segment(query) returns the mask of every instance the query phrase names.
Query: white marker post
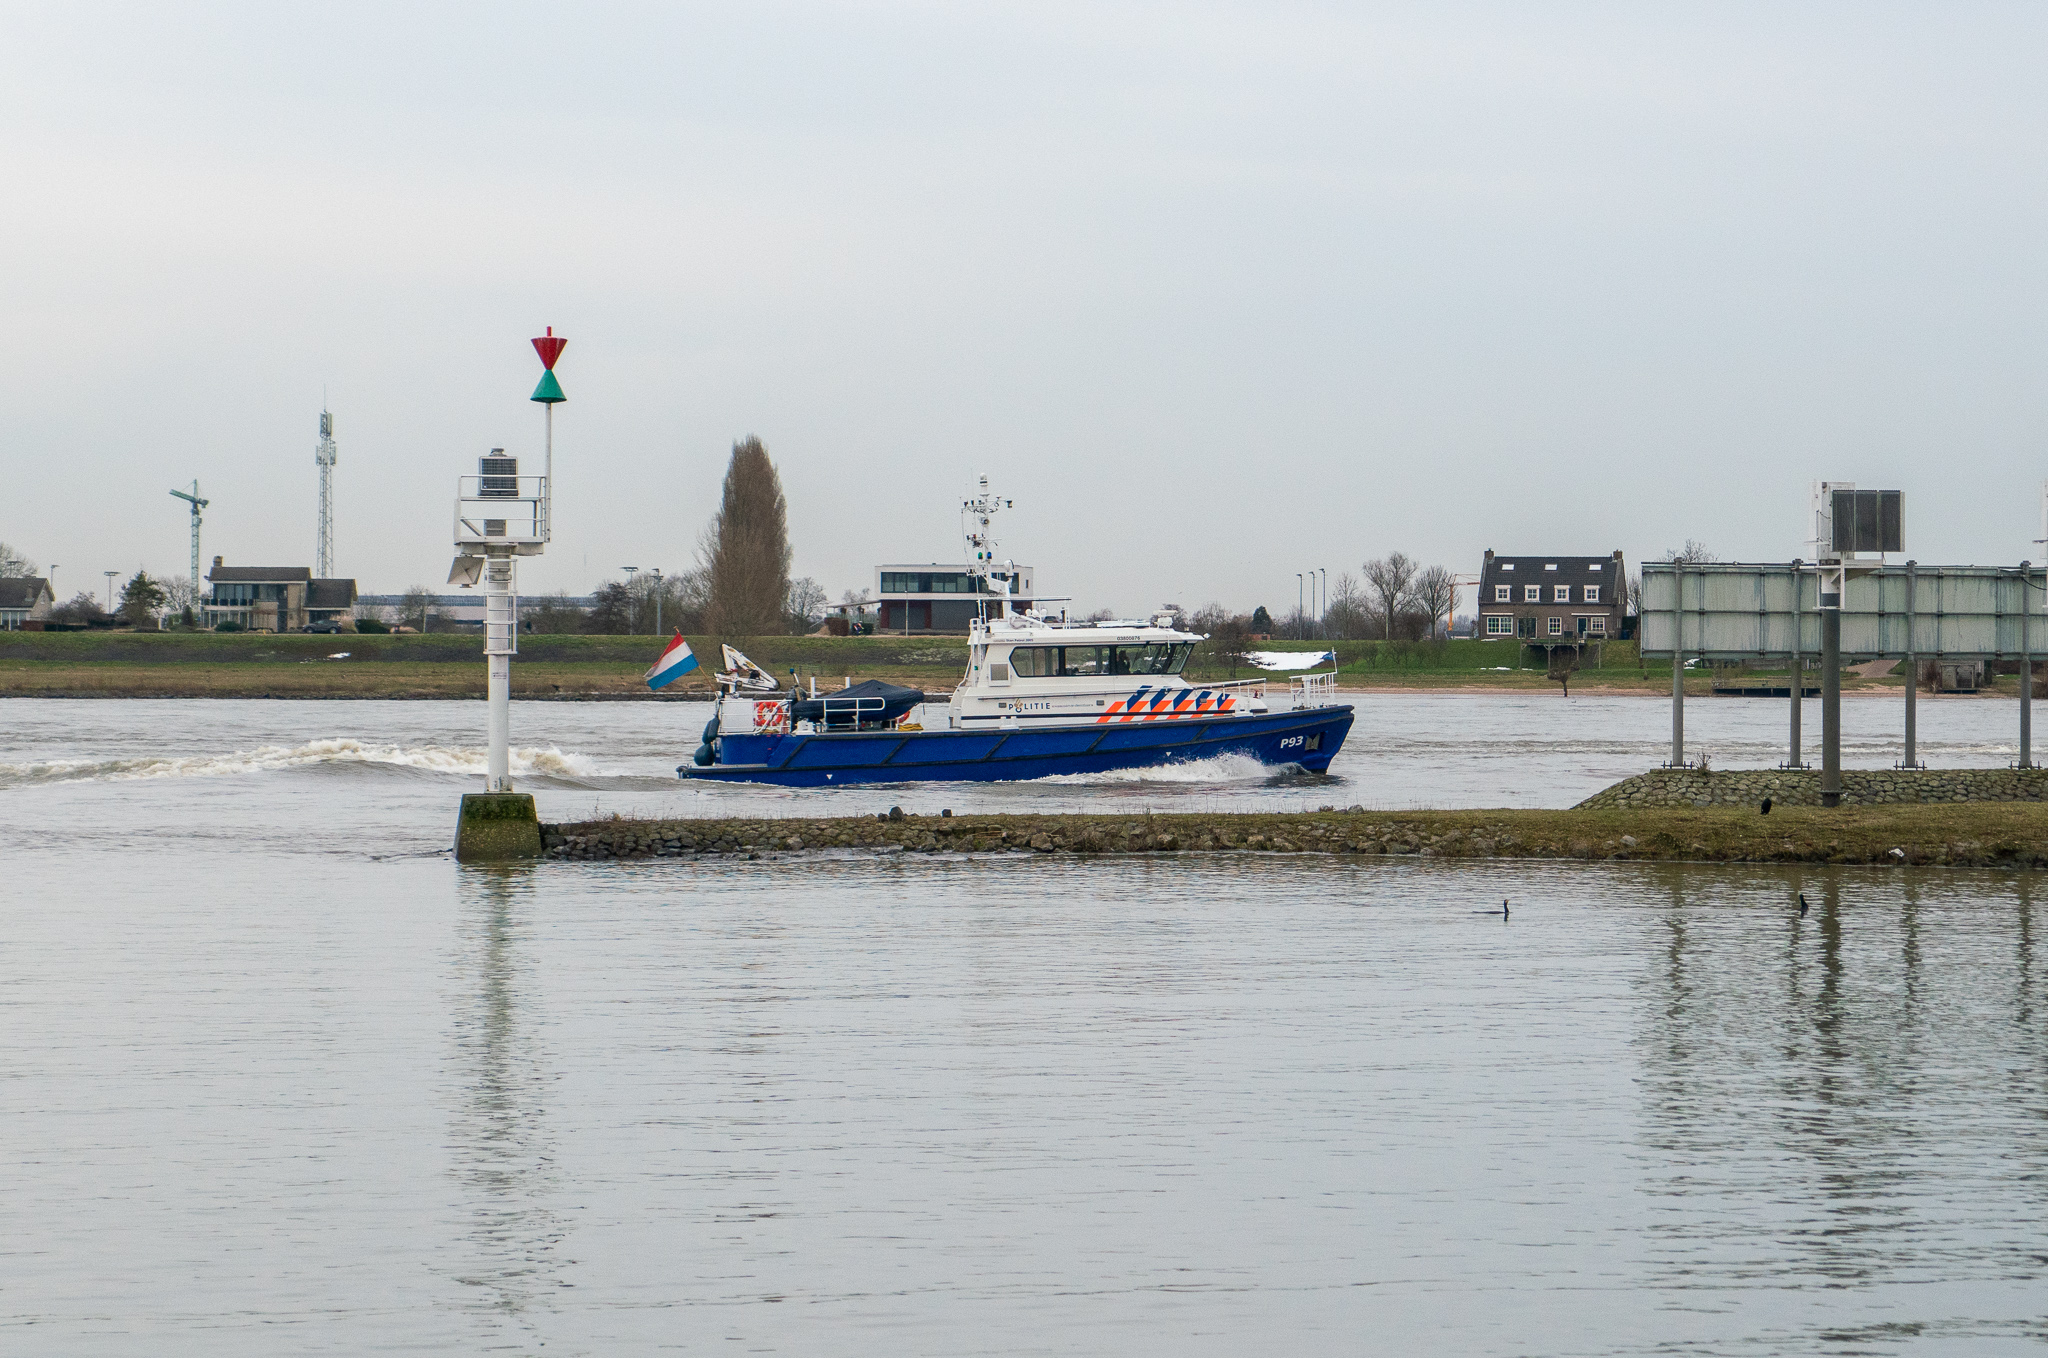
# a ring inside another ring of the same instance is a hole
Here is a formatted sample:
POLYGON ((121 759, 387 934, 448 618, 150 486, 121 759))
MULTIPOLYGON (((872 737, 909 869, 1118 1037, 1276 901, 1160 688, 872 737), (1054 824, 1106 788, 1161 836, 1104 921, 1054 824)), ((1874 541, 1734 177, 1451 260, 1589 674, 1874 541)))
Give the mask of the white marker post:
POLYGON ((464 795, 458 821, 456 856, 461 861, 534 857, 542 851, 534 798, 513 791, 509 767, 510 663, 517 650, 516 556, 541 555, 551 538, 552 406, 566 400, 552 370, 567 340, 546 332, 532 341, 544 364, 543 378, 530 399, 545 405, 546 475, 521 478, 516 459, 497 448, 480 460, 478 475, 463 478, 458 490, 455 532, 456 558, 448 581, 470 588, 481 580, 485 591, 485 651, 487 666, 487 777, 485 793, 464 795))

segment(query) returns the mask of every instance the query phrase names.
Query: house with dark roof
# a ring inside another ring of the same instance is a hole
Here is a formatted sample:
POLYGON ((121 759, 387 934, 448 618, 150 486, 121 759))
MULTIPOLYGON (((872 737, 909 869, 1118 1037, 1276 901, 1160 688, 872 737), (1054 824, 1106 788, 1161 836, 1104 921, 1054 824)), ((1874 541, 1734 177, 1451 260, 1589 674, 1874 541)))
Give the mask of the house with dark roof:
POLYGON ((49 580, 39 577, 0 577, 0 630, 18 630, 32 623, 40 624, 56 605, 49 580))
POLYGON ((223 558, 217 555, 206 578, 211 588, 202 608, 204 624, 212 629, 227 621, 251 631, 299 631, 313 623, 331 621, 353 631, 356 588, 354 579, 314 579, 307 567, 241 567, 224 565, 223 558))
POLYGON ((1548 647, 1573 646, 1622 637, 1626 595, 1623 554, 1618 550, 1607 556, 1500 556, 1490 549, 1485 554, 1479 587, 1477 636, 1489 640, 1518 639, 1525 644, 1548 647))

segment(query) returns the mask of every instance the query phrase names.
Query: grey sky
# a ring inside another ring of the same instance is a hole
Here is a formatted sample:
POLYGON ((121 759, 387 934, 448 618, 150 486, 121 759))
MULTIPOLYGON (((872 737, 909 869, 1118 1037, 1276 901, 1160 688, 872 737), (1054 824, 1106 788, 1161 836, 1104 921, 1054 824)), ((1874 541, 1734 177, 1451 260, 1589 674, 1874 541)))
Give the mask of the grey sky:
POLYGON ((0 388, 0 533, 76 589, 110 568, 183 573, 187 520, 166 489, 198 477, 211 500, 205 553, 244 563, 311 562, 315 423, 324 384, 339 427, 338 565, 376 591, 444 576, 453 478, 491 445, 538 452, 532 336, 548 323, 570 338, 557 431, 558 541, 521 587, 584 591, 618 565, 687 566, 734 436, 758 432, 783 471, 799 572, 838 590, 868 584, 877 561, 954 558, 960 491, 984 469, 1015 502, 1003 546, 1087 605, 1289 604, 1294 571, 1348 568, 1393 548, 1470 573, 1483 550, 1652 553, 1695 536, 1729 557, 1797 554, 1807 482, 1820 475, 1906 489, 1910 548, 1924 562, 2036 559, 2043 434, 2043 10, 2025 5, 1032 6, 896 5, 14 8, 0 56, 7 380, 0 388))

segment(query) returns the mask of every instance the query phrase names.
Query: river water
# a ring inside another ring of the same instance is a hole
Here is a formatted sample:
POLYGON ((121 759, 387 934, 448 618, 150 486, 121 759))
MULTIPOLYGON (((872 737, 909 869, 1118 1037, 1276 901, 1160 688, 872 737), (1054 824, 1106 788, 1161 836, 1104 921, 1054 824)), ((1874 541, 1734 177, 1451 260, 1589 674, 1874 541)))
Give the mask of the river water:
MULTIPOLYGON (((210 1353, 1567 1354, 2008 1353, 2048 1343, 2048 923, 2028 874, 1259 858, 847 858, 459 868, 445 857, 456 792, 476 786, 478 709, 466 703, 10 702, 0 706, 0 808, 11 831, 0 908, 0 1353, 210 1353), (1513 896, 1510 920, 1473 912, 1513 896)), ((604 810, 805 815, 841 809, 1564 804, 1661 758, 1669 711, 1655 700, 1366 697, 1354 741, 1325 780, 1234 767, 988 788, 779 791, 676 787, 670 773, 703 714, 662 704, 531 704, 514 712, 522 766, 549 819, 604 810)), ((1929 762, 2004 764, 2013 706, 1976 700, 1922 708, 1929 762)), ((1695 702, 1688 725, 1722 765, 1773 762, 1783 703, 1695 702)), ((1853 765, 1881 766, 1895 703, 1845 702, 1853 765)))

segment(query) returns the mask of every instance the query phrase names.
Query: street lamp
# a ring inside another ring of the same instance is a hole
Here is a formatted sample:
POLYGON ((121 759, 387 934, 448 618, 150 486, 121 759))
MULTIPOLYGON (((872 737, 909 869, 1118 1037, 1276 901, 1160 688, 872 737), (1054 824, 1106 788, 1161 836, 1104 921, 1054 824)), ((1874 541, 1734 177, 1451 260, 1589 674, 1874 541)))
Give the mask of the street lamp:
MULTIPOLYGON (((619 567, 628 575, 627 586, 630 601, 631 593, 636 573, 640 568, 636 566, 628 566, 619 567)), ((628 618, 628 635, 632 635, 632 612, 629 607, 628 618)))
POLYGON ((1304 601, 1305 597, 1304 574, 1297 571, 1297 612, 1295 616, 1295 623, 1297 630, 1301 629, 1305 606, 1304 601))
POLYGON ((1328 599, 1327 586, 1327 568, 1318 568, 1321 579, 1321 602, 1318 608, 1318 637, 1327 639, 1327 630, 1323 624, 1326 616, 1328 599))
POLYGON ((113 613, 113 581, 118 574, 118 570, 104 570, 103 575, 107 578, 108 602, 108 613, 113 613))
POLYGON ((661 623, 662 590, 663 572, 658 568, 653 568, 650 573, 655 583, 653 587, 655 602, 655 623, 654 634, 657 638, 662 629, 661 623))

